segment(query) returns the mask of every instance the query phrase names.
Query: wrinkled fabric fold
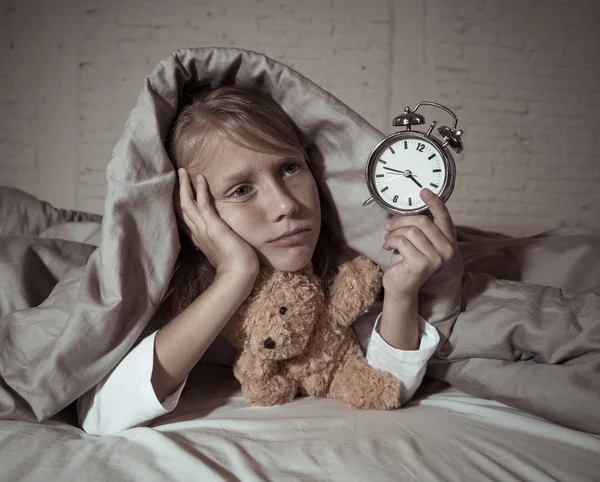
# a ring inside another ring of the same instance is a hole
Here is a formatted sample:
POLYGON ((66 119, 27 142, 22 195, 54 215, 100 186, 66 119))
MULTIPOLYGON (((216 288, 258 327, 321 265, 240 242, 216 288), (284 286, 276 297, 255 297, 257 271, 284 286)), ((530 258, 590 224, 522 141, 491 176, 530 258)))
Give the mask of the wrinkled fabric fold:
POLYGON ((450 283, 455 290, 460 286, 461 310, 457 316, 433 321, 442 339, 435 358, 430 363, 427 375, 447 382, 469 394, 499 401, 574 429, 600 434, 600 287, 600 231, 590 228, 574 227, 560 229, 523 239, 492 236, 470 237, 465 231, 460 248, 466 271, 460 283, 455 280, 450 283), (498 279, 492 275, 508 277, 512 279, 498 279))

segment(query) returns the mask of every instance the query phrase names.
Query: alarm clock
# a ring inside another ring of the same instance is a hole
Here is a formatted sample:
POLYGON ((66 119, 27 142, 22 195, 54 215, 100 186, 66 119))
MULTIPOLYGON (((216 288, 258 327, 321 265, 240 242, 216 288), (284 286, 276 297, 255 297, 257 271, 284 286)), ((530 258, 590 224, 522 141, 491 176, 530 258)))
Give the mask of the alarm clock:
POLYGON ((462 135, 463 131, 457 128, 458 120, 455 114, 448 108, 435 102, 420 101, 412 111, 407 105, 403 113, 393 120, 393 126, 401 126, 407 129, 387 136, 374 147, 368 158, 365 171, 366 181, 371 197, 364 202, 362 206, 367 206, 374 201, 392 214, 401 215, 427 214, 429 210, 418 194, 425 186, 432 191, 444 202, 448 200, 454 188, 456 172, 456 167, 450 148, 458 154, 463 151, 462 135), (421 106, 430 106, 443 110, 454 119, 453 127, 441 126, 437 129, 440 139, 431 134, 438 121, 433 121, 426 132, 412 130, 413 126, 425 124, 425 118, 416 112, 421 106))

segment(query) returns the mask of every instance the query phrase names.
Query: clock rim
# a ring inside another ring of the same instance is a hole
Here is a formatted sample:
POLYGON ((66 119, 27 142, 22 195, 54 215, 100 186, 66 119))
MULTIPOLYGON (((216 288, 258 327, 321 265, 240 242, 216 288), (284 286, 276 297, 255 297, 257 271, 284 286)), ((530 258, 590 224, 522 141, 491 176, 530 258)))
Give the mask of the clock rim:
POLYGON ((400 131, 385 137, 372 149, 365 167, 365 179, 370 193, 376 203, 386 210, 394 214, 405 215, 413 215, 425 213, 429 211, 427 205, 422 206, 414 209, 401 209, 388 204, 379 194, 376 188, 374 178, 374 169, 371 173, 372 166, 380 153, 387 149, 395 140, 403 138, 410 138, 423 140, 433 145, 439 150, 442 155, 442 161, 446 166, 446 170, 443 187, 439 195, 440 199, 445 203, 448 200, 454 189, 456 170, 454 158, 448 148, 443 146, 441 142, 436 138, 427 136, 426 134, 418 131, 400 131))

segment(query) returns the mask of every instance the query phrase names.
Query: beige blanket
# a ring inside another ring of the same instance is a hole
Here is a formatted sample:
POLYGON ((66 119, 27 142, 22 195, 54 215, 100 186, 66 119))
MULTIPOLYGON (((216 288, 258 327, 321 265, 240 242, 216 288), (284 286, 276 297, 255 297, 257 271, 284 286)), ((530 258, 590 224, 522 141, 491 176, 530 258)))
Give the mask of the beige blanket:
MULTIPOLYGON (((175 173, 162 144, 183 100, 204 84, 217 85, 232 83, 255 86, 272 94, 311 141, 310 154, 320 167, 318 176, 334 206, 345 238, 352 247, 385 266, 389 255, 381 249, 385 214, 378 206, 360 207, 368 193, 363 179, 366 156, 382 135, 348 107, 293 70, 259 54, 235 49, 187 49, 178 51, 159 64, 148 77, 107 169, 108 189, 101 230, 94 233, 95 216, 43 207, 22 208, 23 193, 8 189, 0 190, 2 237, 0 241, 0 343, 0 418, 42 421, 54 415, 96 384, 131 348, 163 299, 179 248, 172 202, 175 173)), ((447 381, 469 393, 500 400, 577 429, 600 433, 600 418, 595 407, 600 406, 599 366, 599 232, 584 228, 563 229, 537 237, 518 240, 465 228, 460 229, 462 256, 439 272, 423 287, 419 310, 443 334, 438 357, 431 365, 430 375, 447 381)))
POLYGON ((442 336, 436 359, 430 365, 427 375, 443 380, 472 395, 494 399, 579 430, 600 434, 600 230, 573 226, 522 239, 493 236, 462 228, 460 245, 465 271, 461 285, 461 312, 454 321, 446 321, 436 324, 442 336))

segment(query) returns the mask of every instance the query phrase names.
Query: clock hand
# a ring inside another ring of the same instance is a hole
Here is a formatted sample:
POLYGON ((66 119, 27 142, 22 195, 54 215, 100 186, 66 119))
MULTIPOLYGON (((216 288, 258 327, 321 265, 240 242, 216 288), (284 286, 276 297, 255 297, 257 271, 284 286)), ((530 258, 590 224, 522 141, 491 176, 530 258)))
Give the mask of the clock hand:
POLYGON ((394 172, 399 173, 404 175, 404 171, 394 169, 387 167, 384 166, 383 169, 394 172))
POLYGON ((405 176, 405 177, 414 176, 416 177, 417 175, 411 173, 411 171, 407 170, 403 171, 394 169, 387 167, 384 166, 383 169, 394 172, 398 173, 405 176))
MULTIPOLYGON (((396 175, 394 176, 386 179, 387 183, 388 182, 394 181, 399 178, 409 178, 412 176, 400 175, 396 175)), ((415 176, 416 178, 416 175, 415 176)))
POLYGON ((406 177, 402 175, 396 175, 394 176, 385 180, 388 182, 390 182, 395 180, 399 178, 406 177))
POLYGON ((423 187, 412 175, 410 176, 406 176, 408 177, 421 188, 423 187))

